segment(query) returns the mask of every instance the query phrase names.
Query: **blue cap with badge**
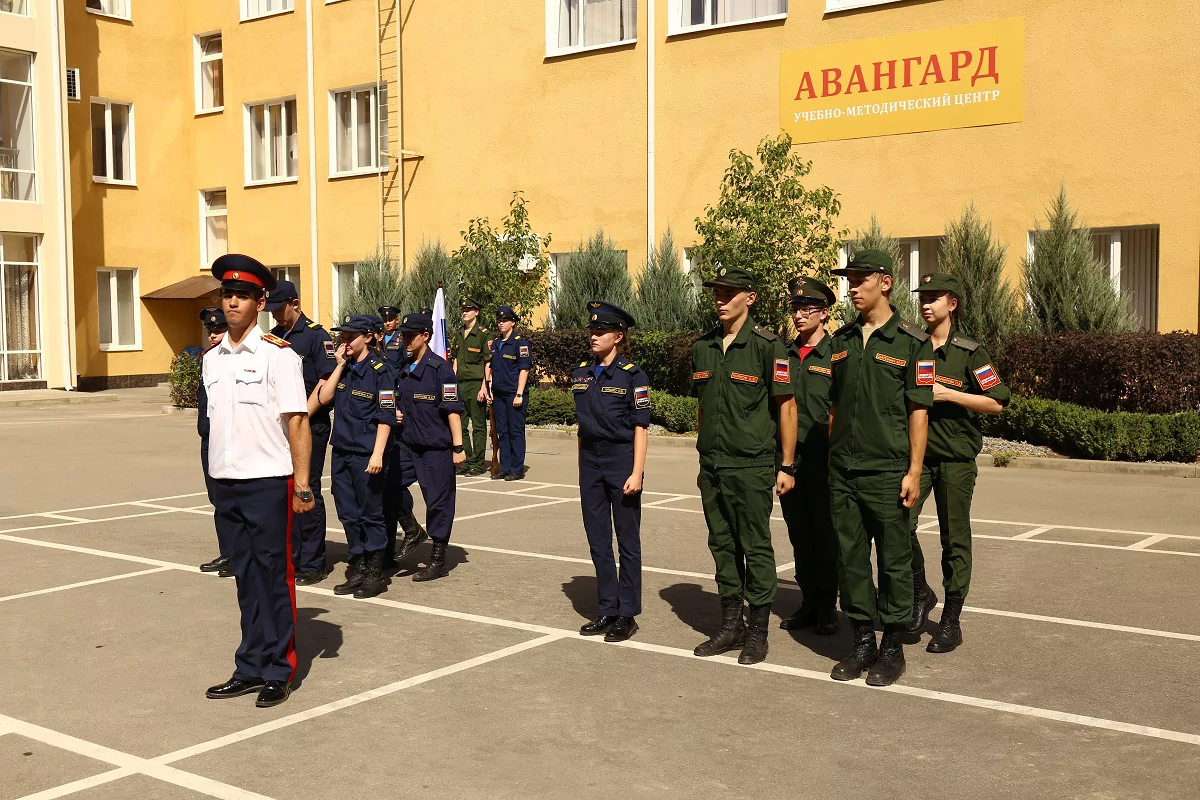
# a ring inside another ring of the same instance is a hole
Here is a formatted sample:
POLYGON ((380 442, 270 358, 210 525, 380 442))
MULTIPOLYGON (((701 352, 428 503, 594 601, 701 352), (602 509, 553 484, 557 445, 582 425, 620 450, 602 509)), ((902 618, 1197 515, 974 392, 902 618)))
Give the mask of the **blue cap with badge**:
POLYGON ((217 306, 208 306, 201 310, 199 317, 206 329, 211 331, 228 327, 222 308, 217 306))
POLYGON ((497 308, 496 316, 498 321, 517 321, 517 316, 515 311, 511 306, 502 305, 497 308))
POLYGON ((364 333, 363 334, 374 332, 374 323, 370 316, 366 315, 352 314, 345 314, 339 326, 331 328, 332 331, 337 332, 364 333))
POLYGON ((270 291, 264 310, 269 312, 277 310, 287 303, 299 299, 297 288, 293 282, 285 280, 278 280, 275 289, 270 291))
POLYGON ((404 315, 399 325, 399 329, 403 332, 432 332, 432 320, 430 315, 418 312, 404 315))
POLYGON ((379 308, 378 312, 382 319, 386 321, 399 318, 401 314, 400 309, 394 306, 386 305, 379 308))
POLYGON ((594 329, 611 329, 624 331, 635 326, 636 322, 632 316, 622 308, 613 304, 598 300, 592 300, 587 304, 587 308, 589 320, 586 327, 594 329))

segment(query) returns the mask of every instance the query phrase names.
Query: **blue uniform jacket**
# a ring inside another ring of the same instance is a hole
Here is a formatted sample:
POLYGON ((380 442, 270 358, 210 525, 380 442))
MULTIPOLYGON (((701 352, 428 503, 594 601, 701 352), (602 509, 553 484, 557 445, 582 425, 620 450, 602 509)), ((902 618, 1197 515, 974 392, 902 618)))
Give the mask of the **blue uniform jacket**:
POLYGON ((385 358, 393 367, 398 369, 408 363, 408 354, 401 333, 397 330, 393 334, 385 335, 383 345, 383 354, 385 358))
MULTIPOLYGON (((492 394, 515 395, 517 390, 519 371, 532 369, 532 358, 530 342, 514 332, 507 341, 498 336, 490 344, 492 380, 492 394)), ((527 380, 525 392, 528 395, 529 385, 527 380)))
POLYGON ((596 443, 611 444, 633 444, 635 427, 650 427, 650 388, 647 376, 638 366, 618 356, 607 366, 598 368, 596 361, 583 361, 572 372, 572 386, 578 421, 578 435, 585 446, 596 443))
POLYGON ((335 412, 331 441, 333 448, 353 453, 368 455, 373 453, 376 439, 377 425, 392 427, 395 423, 395 388, 394 373, 381 358, 369 354, 365 359, 344 368, 332 404, 335 412))
MULTIPOLYGON (((301 314, 292 330, 285 330, 282 325, 273 328, 271 333, 288 341, 293 351, 300 356, 302 363, 302 371, 306 395, 310 395, 319 381, 332 373, 336 366, 334 357, 335 347, 329 334, 322 326, 301 314)), ((324 407, 311 418, 310 425, 329 424, 329 407, 324 407)))
POLYGON ((404 418, 399 435, 400 441, 411 448, 422 450, 451 448, 452 439, 447 419, 449 413, 463 413, 464 407, 459 396, 457 378, 448 362, 428 349, 421 360, 400 370, 396 379, 396 388, 404 418))

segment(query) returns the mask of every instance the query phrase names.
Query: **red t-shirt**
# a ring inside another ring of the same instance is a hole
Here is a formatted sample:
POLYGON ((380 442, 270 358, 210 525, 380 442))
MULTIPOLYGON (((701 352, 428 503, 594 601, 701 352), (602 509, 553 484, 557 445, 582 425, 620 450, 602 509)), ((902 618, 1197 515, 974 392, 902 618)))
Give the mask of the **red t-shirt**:
POLYGON ((815 346, 800 346, 799 351, 799 359, 802 364, 808 354, 815 350, 815 346))

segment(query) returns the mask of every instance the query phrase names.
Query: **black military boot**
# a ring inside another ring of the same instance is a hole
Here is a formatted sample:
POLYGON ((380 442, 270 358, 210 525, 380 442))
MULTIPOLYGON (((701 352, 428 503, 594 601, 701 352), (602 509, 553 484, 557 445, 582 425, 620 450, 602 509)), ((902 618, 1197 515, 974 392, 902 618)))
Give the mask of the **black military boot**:
POLYGON ((414 549, 428 539, 428 535, 426 531, 419 523, 415 516, 410 514, 399 519, 399 523, 404 533, 403 539, 396 545, 395 562, 400 562, 412 553, 414 549))
POLYGON ((385 551, 379 550, 365 554, 364 563, 360 584, 354 592, 353 596, 358 599, 363 599, 377 596, 386 590, 386 580, 383 575, 386 555, 385 551))
POLYGON ((934 653, 945 653, 953 651, 963 642, 959 619, 964 600, 961 595, 947 595, 939 626, 933 637, 927 646, 927 652, 934 653))
POLYGON ((789 617, 781 620, 779 624, 780 629, 785 630, 801 630, 812 626, 817 623, 817 610, 813 607, 803 603, 800 608, 789 617))
POLYGON ((770 619, 770 605, 750 606, 747 622, 747 631, 743 648, 738 660, 739 664, 747 665, 759 663, 765 659, 768 652, 768 643, 767 638, 770 619))
POLYGON ((694 655, 702 657, 708 657, 717 655, 743 646, 746 635, 746 629, 743 619, 743 604, 741 598, 721 598, 722 614, 723 618, 720 630, 709 639, 694 649, 694 655))
POLYGON ((430 557, 427 565, 413 576, 413 581, 422 582, 434 580, 447 574, 445 562, 447 543, 434 540, 432 545, 430 557))
POLYGON ((873 623, 851 619, 854 641, 851 654, 834 666, 831 672, 831 677, 836 680, 844 681, 855 680, 874 664, 878 656, 878 651, 873 623))
POLYGON ((337 595, 346 595, 351 594, 358 589, 362 582, 363 578, 363 554, 350 555, 346 569, 345 581, 335 586, 333 592, 337 595))
POLYGON ((918 639, 925 629, 930 613, 938 604, 938 599, 932 588, 927 584, 924 570, 913 572, 914 599, 913 604, 913 619, 905 631, 908 636, 918 639))
POLYGON ((902 636, 901 632, 897 630, 885 630, 880 646, 879 656, 868 672, 866 683, 872 686, 888 686, 897 681, 905 671, 906 667, 903 651, 902 636))
POLYGON ((826 636, 835 634, 838 629, 838 622, 836 608, 832 606, 824 606, 818 609, 814 632, 818 635, 826 636))

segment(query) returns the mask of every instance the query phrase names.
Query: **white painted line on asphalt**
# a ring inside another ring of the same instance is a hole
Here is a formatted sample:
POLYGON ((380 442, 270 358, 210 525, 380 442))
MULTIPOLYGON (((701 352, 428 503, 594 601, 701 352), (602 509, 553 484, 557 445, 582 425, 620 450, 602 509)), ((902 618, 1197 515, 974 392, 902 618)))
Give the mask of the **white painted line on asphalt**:
POLYGON ((160 566, 154 568, 95 579, 23 593, 4 596, 0 596, 0 603, 25 598, 47 594, 129 578, 167 571, 175 568, 171 566, 160 566))
POLYGON ((17 422, 11 421, 0 422, 0 426, 22 426, 73 423, 91 422, 100 419, 135 419, 155 417, 164 417, 163 413, 159 412, 154 414, 120 415, 90 415, 73 418, 41 419, 17 422))
POLYGON ((137 774, 136 770, 129 768, 118 768, 118 769, 105 772, 35 793, 24 796, 18 800, 52 800, 137 774))
POLYGON ((578 498, 562 498, 554 500, 525 505, 512 508, 499 509, 462 516, 455 516, 454 522, 469 520, 489 516, 530 509, 567 503, 578 503, 578 498))
POLYGON ((1200 642, 1200 635, 1151 629, 1129 626, 1050 616, 964 606, 962 610, 980 614, 1067 625, 1078 627, 1091 628, 1158 637, 1200 642))
MULTIPOLYGON (((592 566, 593 562, 588 558, 582 558, 507 549, 471 544, 452 540, 451 544, 464 549, 469 553, 473 551, 478 551, 548 560, 582 564, 592 566)), ((713 580, 712 574, 653 567, 642 565, 642 571, 654 573, 713 580)))
POLYGON ((1028 540, 1042 533, 1045 533, 1053 528, 1050 526, 1039 526, 1009 538, 1016 540, 1028 540))
POLYGON ((52 513, 45 513, 38 516, 48 518, 69 521, 69 522, 82 523, 94 521, 84 518, 52 513))
POLYGON ((649 503, 643 503, 642 508, 657 507, 676 502, 680 500, 687 499, 689 495, 675 494, 660 500, 653 501, 649 503))
MULTIPOLYGON (((512 492, 493 489, 489 489, 470 487, 463 487, 459 486, 456 491, 461 491, 494 495, 520 497, 530 499, 548 499, 559 500, 568 499, 550 495, 528 494, 516 494, 512 492)), ((460 518, 456 516, 456 519, 460 518)))
POLYGON ((6 541, 21 544, 25 544, 59 550, 122 560, 154 566, 158 566, 170 568, 181 568, 185 565, 153 559, 61 543, 24 538, 10 535, 6 533, 0 533, 0 541, 6 541))
MULTIPOLYGON (((128 501, 113 503, 53 510, 47 513, 60 514, 77 511, 111 508, 129 505, 135 505, 142 502, 149 503, 160 501, 206 495, 206 492, 194 492, 185 494, 148 498, 137 501, 128 501)), ((0 520, 44 516, 45 512, 4 516, 0 516, 0 520)))
POLYGON ((793 569, 796 565, 795 561, 791 561, 777 567, 776 572, 780 574, 788 570, 793 569))
POLYGON ((939 524, 936 518, 934 521, 921 524, 917 526, 916 530, 919 532, 924 532, 933 529, 938 528, 939 524))
POLYGON ((1162 534, 1147 537, 1147 538, 1130 545, 1125 549, 1134 550, 1142 550, 1146 548, 1159 543, 1170 538, 1166 535, 1162 534))
POLYGON ((151 759, 154 764, 170 764, 275 731, 419 685, 502 659, 576 634, 565 631, 555 634, 548 634, 511 646, 341 699, 308 709, 215 739, 194 745, 151 759))

